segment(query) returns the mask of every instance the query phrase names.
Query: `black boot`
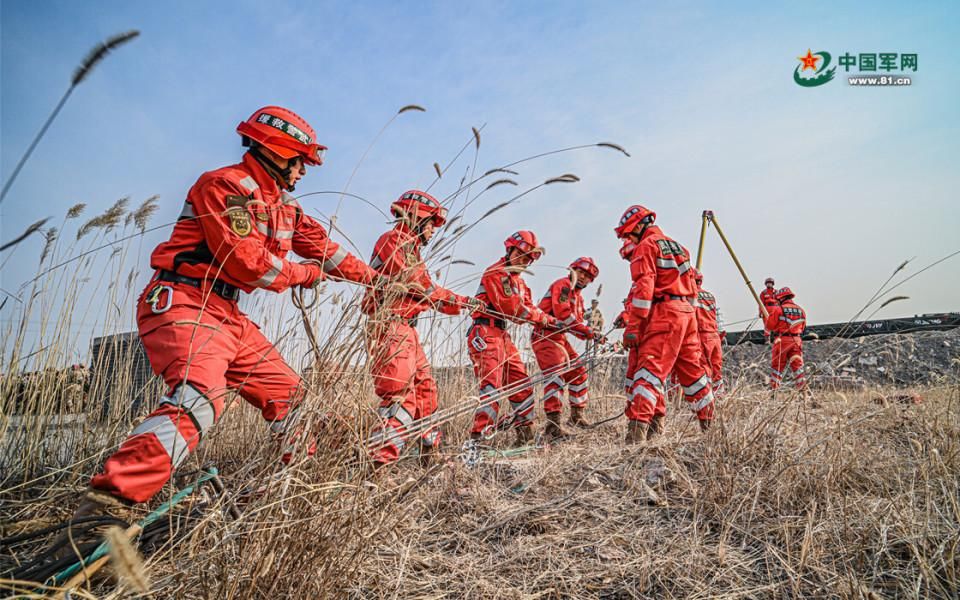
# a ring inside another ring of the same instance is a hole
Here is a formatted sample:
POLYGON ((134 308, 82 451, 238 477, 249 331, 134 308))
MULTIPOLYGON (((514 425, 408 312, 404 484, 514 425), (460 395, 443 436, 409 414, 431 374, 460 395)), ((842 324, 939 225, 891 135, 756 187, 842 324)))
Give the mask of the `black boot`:
POLYGON ((534 438, 532 425, 516 426, 516 437, 514 445, 516 447, 521 447, 529 445, 533 440, 534 438))
POLYGON ((132 504, 127 501, 100 490, 90 488, 84 494, 79 505, 70 519, 70 525, 51 543, 50 548, 55 559, 59 559, 77 554, 75 550, 99 541, 107 527, 114 525, 126 528, 137 520, 132 504))
POLYGON ((648 441, 660 436, 664 430, 664 415, 654 415, 647 429, 646 438, 648 441))
POLYGON ((571 406, 571 412, 569 421, 571 425, 581 428, 586 428, 590 426, 590 424, 584 417, 585 407, 571 406))
POLYGON ((545 429, 545 435, 550 440, 560 440, 570 436, 570 432, 563 428, 560 423, 561 415, 560 411, 553 413, 547 413, 547 423, 545 429))

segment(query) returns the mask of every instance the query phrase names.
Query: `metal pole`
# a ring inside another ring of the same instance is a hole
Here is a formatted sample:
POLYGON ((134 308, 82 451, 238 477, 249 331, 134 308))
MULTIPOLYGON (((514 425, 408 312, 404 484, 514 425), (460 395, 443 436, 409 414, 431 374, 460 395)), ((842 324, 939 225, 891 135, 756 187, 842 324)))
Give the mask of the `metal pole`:
POLYGON ((720 237, 731 256, 752 295, 757 303, 765 320, 768 316, 768 312, 760 300, 758 295, 752 285, 749 278, 733 250, 715 217, 712 211, 706 211, 704 216, 709 218, 715 227, 720 237))
POLYGON ((709 215, 713 212, 705 210, 702 215, 702 223, 699 240, 698 249, 696 260, 696 267, 699 271, 701 268, 706 231, 708 226, 709 215))

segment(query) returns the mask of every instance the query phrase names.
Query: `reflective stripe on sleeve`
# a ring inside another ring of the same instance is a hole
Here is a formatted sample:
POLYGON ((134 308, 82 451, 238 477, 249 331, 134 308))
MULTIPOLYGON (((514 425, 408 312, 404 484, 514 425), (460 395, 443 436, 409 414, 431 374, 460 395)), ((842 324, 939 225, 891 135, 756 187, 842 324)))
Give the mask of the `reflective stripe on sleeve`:
POLYGON ((195 214, 191 203, 186 201, 185 201, 181 212, 179 216, 178 215, 178 220, 195 218, 195 214))
POLYGON ((349 253, 341 247, 329 258, 323 262, 322 268, 326 273, 338 267, 349 253))
POLYGON ((247 283, 260 287, 266 287, 270 285, 274 282, 281 272, 283 267, 283 261, 275 256, 271 255, 271 268, 262 276, 257 281, 247 283))
POLYGON ((635 308, 644 309, 650 309, 652 305, 652 300, 644 300, 636 298, 632 298, 631 303, 635 308))
POLYGON ((257 231, 265 236, 274 238, 275 239, 291 239, 294 235, 294 230, 287 230, 283 229, 279 230, 275 230, 268 226, 267 224, 258 222, 256 225, 257 231))

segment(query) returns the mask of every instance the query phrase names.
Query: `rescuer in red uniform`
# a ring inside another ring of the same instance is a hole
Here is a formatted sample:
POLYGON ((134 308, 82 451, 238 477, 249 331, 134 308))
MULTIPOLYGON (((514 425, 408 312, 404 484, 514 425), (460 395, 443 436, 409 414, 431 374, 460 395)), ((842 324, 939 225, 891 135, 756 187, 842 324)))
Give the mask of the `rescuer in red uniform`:
MULTIPOLYGON (((629 296, 623 300, 623 309, 614 321, 613 326, 616 329, 625 329, 629 323, 629 313, 630 301, 629 296)), ((630 238, 624 238, 619 253, 622 259, 626 261, 629 265, 633 252, 637 246, 630 238)), ((625 390, 628 400, 632 396, 633 381, 632 376, 627 375, 624 382, 625 390)))
POLYGON ((623 339, 625 347, 630 348, 627 375, 632 385, 626 412, 629 422, 626 442, 633 443, 656 436, 662 432, 666 407, 664 398, 666 377, 674 372, 692 409, 696 414, 702 430, 707 430, 713 417, 713 398, 708 377, 703 367, 695 311, 691 303, 697 290, 687 250, 666 235, 655 224, 655 213, 638 204, 626 210, 615 230, 618 238, 627 238, 637 244, 631 255, 631 272, 633 283, 629 295, 629 317, 623 339))
POLYGON ((468 350, 480 388, 479 393, 481 403, 475 413, 471 437, 478 440, 489 427, 497 426, 501 401, 491 397, 502 389, 508 394, 512 413, 510 425, 517 430, 517 444, 525 444, 533 439, 532 428, 533 394, 524 364, 506 328, 507 321, 556 329, 560 327, 557 319, 545 313, 533 304, 530 290, 521 276, 521 272, 544 253, 532 231, 520 230, 505 240, 506 255, 486 269, 481 279, 476 295, 483 307, 472 313, 473 323, 467 334, 468 350))
POLYGON ((383 421, 371 437, 373 461, 380 464, 396 461, 404 447, 415 434, 419 437, 421 463, 427 464, 436 451, 440 438, 440 429, 430 426, 428 418, 437 409, 437 387, 416 330, 416 321, 419 314, 432 308, 449 315, 459 314, 461 307, 474 304, 473 299, 458 295, 433 283, 420 254, 421 248, 429 242, 436 230, 446 222, 446 210, 430 195, 417 189, 403 193, 391 206, 391 213, 398 218, 394 228, 383 234, 375 244, 370 266, 406 289, 405 294, 377 288, 369 290, 363 302, 363 309, 371 317, 368 326, 368 351, 375 392, 381 399, 378 413, 383 421))
POLYGON ((773 344, 772 353, 770 387, 775 391, 780 387, 785 367, 789 367, 793 374, 796 388, 803 391, 806 387, 801 336, 805 328, 806 315, 804 310, 793 301, 794 295, 788 286, 777 291, 776 297, 778 304, 770 309, 765 326, 770 331, 773 344))
POLYGON ((589 425, 583 416, 588 400, 587 367, 580 362, 580 357, 566 336, 567 331, 582 340, 602 338, 600 334, 595 335, 591 328, 584 322, 584 305, 581 291, 597 277, 599 270, 592 258, 580 257, 569 265, 570 274, 555 281, 537 305, 543 312, 556 318, 563 330, 549 330, 538 326, 533 329, 531 343, 540 369, 547 377, 544 389, 544 408, 547 418, 546 435, 555 439, 567 435, 560 424, 562 408, 561 397, 565 387, 569 393, 570 411, 570 424, 577 426, 589 425))
MULTIPOLYGON (((775 282, 772 277, 768 277, 764 282, 765 287, 759 294, 760 301, 766 310, 768 314, 772 308, 778 305, 776 297, 777 291, 775 288, 775 282)), ((764 323, 764 336, 769 340, 770 333, 766 326, 766 320, 761 310, 760 316, 764 323)))
POLYGON ((718 325, 718 317, 716 300, 713 294, 702 288, 703 275, 699 270, 694 269, 695 278, 698 292, 694 303, 698 326, 698 330, 705 369, 711 378, 711 386, 715 399, 719 399, 723 394, 722 361, 722 347, 721 336, 718 325))
POLYGON ((277 434, 283 436, 305 391, 299 378, 260 330, 237 306, 240 293, 262 288, 278 293, 295 286, 312 287, 327 275, 369 285, 377 278, 375 271, 330 240, 323 226, 304 212, 290 193, 309 166, 321 165, 325 148, 317 143, 314 131, 304 119, 284 108, 267 105, 236 128, 248 150, 240 163, 204 173, 190 190, 169 240, 157 246, 150 259, 155 273, 136 303, 139 334, 154 372, 162 376, 169 390, 158 408, 149 415, 106 462, 101 473, 92 478, 91 487, 76 516, 108 510, 120 503, 145 502, 157 493, 222 416, 226 394, 234 392, 259 410, 277 434), (309 261, 302 263, 286 259, 290 250, 309 261))

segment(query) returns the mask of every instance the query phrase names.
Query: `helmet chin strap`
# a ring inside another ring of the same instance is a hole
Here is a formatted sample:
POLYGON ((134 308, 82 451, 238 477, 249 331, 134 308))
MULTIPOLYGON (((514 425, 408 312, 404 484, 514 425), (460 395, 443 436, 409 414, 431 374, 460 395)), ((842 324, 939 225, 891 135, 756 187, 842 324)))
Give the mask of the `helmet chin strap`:
POLYGON ((415 223, 412 228, 417 235, 421 243, 425 246, 429 242, 424 237, 424 230, 429 217, 415 220, 415 223))
POLYGON ((255 145, 251 146, 249 151, 254 157, 277 182, 280 188, 287 191, 295 191, 295 185, 289 183, 289 178, 293 168, 289 165, 283 169, 261 151, 259 146, 255 145))

